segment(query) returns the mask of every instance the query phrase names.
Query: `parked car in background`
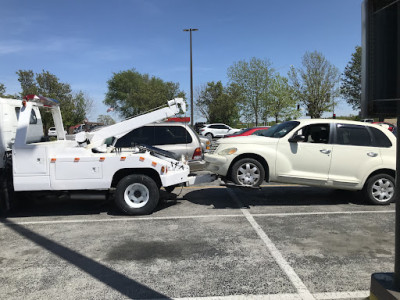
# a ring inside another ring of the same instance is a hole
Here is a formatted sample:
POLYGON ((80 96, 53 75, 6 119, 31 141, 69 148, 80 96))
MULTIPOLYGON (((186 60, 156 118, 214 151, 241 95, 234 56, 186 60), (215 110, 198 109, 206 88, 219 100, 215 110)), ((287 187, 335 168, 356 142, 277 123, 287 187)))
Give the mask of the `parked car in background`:
MULTIPOLYGON (((48 136, 51 137, 57 137, 57 135, 56 128, 54 127, 50 127, 48 130, 48 136)), ((67 134, 67 131, 64 130, 64 133, 67 134)))
POLYGON ((396 126, 393 124, 385 122, 373 122, 373 124, 379 125, 391 131, 392 132, 393 132, 396 126))
POLYGON ((197 122, 194 124, 194 128, 196 132, 197 133, 199 134, 200 133, 200 129, 206 125, 206 123, 204 122, 197 122))
POLYGON ((246 128, 239 131, 235 133, 226 135, 224 136, 225 138, 230 137, 246 136, 253 135, 261 135, 261 136, 265 134, 266 130, 267 130, 271 127, 267 126, 269 127, 260 127, 246 128))
POLYGON ((215 123, 213 124, 207 124, 203 126, 205 127, 200 128, 200 135, 202 135, 210 139, 217 137, 223 137, 228 134, 232 134, 236 132, 240 131, 240 129, 232 128, 229 126, 225 124, 221 123, 215 123))
POLYGON ((133 146, 136 144, 142 144, 156 147, 173 153, 177 159, 184 155, 189 164, 191 171, 198 171, 204 169, 205 165, 203 154, 210 145, 210 141, 206 138, 200 138, 192 128, 185 123, 171 122, 164 122, 149 124, 135 129, 118 139, 114 146, 117 148, 128 148, 133 146))
POLYGON ((286 122, 275 125, 268 129, 264 136, 251 136, 230 138, 217 141, 219 145, 213 153, 205 154, 205 159, 209 164, 207 169, 239 185, 250 186, 259 186, 264 180, 269 181, 299 184, 348 190, 362 190, 371 203, 378 204, 389 204, 395 197, 396 138, 391 132, 380 126, 365 122, 360 122, 330 119, 306 119, 286 122))

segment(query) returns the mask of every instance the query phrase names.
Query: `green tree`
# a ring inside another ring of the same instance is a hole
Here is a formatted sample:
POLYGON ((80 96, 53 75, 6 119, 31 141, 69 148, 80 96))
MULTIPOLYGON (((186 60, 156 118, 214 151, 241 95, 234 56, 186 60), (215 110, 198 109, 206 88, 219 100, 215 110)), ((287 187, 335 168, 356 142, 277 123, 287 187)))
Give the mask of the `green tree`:
POLYGON ((19 98, 18 97, 16 94, 12 95, 10 94, 6 94, 6 88, 4 84, 0 83, 0 97, 15 99, 19 98))
POLYGON ((297 118, 301 115, 296 108, 297 104, 294 95, 293 91, 288 82, 288 79, 277 74, 271 81, 269 89, 268 111, 270 115, 274 117, 276 123, 285 120, 297 118))
POLYGON ((198 93, 196 104, 197 107, 202 116, 206 118, 208 123, 214 123, 218 122, 232 125, 237 123, 239 119, 238 96, 237 89, 232 85, 227 88, 224 88, 220 80, 217 83, 213 82, 208 82, 198 93))
POLYGON ((178 97, 185 98, 185 94, 179 90, 179 83, 165 82, 161 79, 156 77, 151 77, 147 74, 141 74, 134 69, 123 71, 118 73, 114 73, 112 77, 108 82, 108 91, 104 103, 108 106, 113 107, 115 111, 125 118, 133 116, 166 104, 166 101, 178 97))
POLYGON ((263 60, 254 57, 248 62, 243 60, 235 63, 228 68, 228 77, 231 83, 235 84, 238 87, 242 94, 242 101, 240 107, 242 115, 248 120, 254 118, 256 126, 262 118, 267 116, 266 105, 268 101, 268 89, 271 78, 274 72, 268 59, 263 60))
POLYGON ((99 123, 103 123, 105 125, 111 125, 116 123, 114 119, 111 117, 107 115, 99 115, 97 119, 98 124, 99 123))
POLYGON ((5 96, 6 90, 5 85, 1 83, 0 84, 0 96, 3 97, 5 96))
POLYGON ((339 72, 337 68, 326 60, 326 58, 319 52, 316 51, 312 52, 306 52, 302 59, 302 68, 297 68, 291 67, 289 73, 289 77, 294 92, 295 100, 306 107, 308 114, 311 118, 320 118, 323 112, 332 111, 334 104, 334 100, 339 94, 338 84, 339 80, 339 72))
POLYGON ((356 110, 361 108, 361 63, 362 49, 360 46, 356 46, 355 51, 352 55, 351 59, 348 63, 342 75, 342 81, 341 85, 340 92, 344 99, 346 99, 346 102, 352 106, 352 108, 356 110))
MULTIPOLYGON (((35 73, 31 70, 19 70, 17 73, 19 81, 21 85, 21 95, 22 97, 29 94, 36 94, 55 99, 60 101, 60 106, 63 118, 64 125, 66 129, 83 121, 86 117, 86 114, 92 105, 92 100, 81 91, 74 93, 68 83, 62 83, 55 75, 43 70, 42 73, 33 74, 35 73)), ((50 112, 44 108, 41 111, 42 119, 45 131, 46 133, 49 127, 53 126, 53 120, 50 112)))

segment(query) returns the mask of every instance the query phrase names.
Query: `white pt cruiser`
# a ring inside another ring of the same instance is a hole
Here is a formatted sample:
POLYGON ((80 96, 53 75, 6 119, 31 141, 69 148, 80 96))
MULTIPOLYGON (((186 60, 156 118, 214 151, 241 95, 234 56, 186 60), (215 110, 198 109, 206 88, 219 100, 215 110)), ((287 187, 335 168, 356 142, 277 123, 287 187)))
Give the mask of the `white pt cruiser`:
POLYGON ((387 204, 393 201, 395 192, 396 144, 396 138, 394 134, 385 128, 372 124, 352 121, 319 119, 309 119, 283 122, 272 127, 267 131, 265 136, 250 136, 222 139, 218 141, 219 145, 214 152, 205 155, 205 159, 209 164, 207 169, 239 185, 252 186, 258 186, 264 181, 290 183, 349 190, 363 190, 370 201, 375 204, 387 204))

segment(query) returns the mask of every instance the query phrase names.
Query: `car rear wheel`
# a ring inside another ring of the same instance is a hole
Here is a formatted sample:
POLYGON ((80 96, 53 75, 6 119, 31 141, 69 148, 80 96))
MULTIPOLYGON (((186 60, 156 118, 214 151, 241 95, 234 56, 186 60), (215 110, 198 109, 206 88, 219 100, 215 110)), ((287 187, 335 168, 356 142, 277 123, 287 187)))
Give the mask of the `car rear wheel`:
POLYGON ((238 161, 233 165, 231 173, 231 178, 236 184, 246 186, 252 186, 256 187, 260 185, 263 181, 265 177, 265 171, 261 163, 255 159, 251 158, 243 158, 238 161))
POLYGON ((394 200, 395 194, 395 181, 393 177, 389 175, 385 174, 378 174, 369 178, 364 188, 364 191, 369 201, 373 204, 381 205, 385 205, 389 204, 394 200))
POLYGON ((127 214, 132 215, 136 215, 149 214, 153 212, 158 203, 159 199, 159 189, 156 183, 153 179, 148 176, 144 175, 139 175, 135 174, 133 175, 129 175, 122 179, 118 184, 116 188, 115 200, 116 204, 121 210, 127 214))
POLYGON ((211 133, 208 133, 204 136, 206 137, 210 140, 212 140, 213 136, 211 133))

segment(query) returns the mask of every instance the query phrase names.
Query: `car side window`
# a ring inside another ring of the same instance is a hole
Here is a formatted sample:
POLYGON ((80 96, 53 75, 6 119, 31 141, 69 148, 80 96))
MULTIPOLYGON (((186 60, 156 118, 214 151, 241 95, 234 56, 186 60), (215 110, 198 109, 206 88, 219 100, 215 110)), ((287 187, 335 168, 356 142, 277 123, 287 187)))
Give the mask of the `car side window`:
POLYGON ((388 137, 380 130, 376 128, 372 127, 368 127, 372 133, 374 140, 373 146, 380 147, 388 148, 392 146, 392 144, 388 137))
POLYGON ((155 135, 154 145, 161 145, 182 144, 190 143, 192 142, 192 138, 185 128, 184 127, 176 126, 155 126, 155 132, 154 137, 155 135))
POLYGON ((219 125, 210 125, 209 128, 215 129, 219 129, 219 126, 218 128, 219 125))
POLYGON ((363 146, 372 146, 372 139, 370 134, 365 126, 358 125, 338 124, 336 126, 336 144, 344 145, 363 146))
POLYGON ((135 144, 141 144, 150 145, 150 146, 154 144, 154 131, 153 127, 142 127, 133 130, 122 137, 116 142, 115 147, 119 148, 122 147, 131 147, 135 144))
POLYGON ((304 127, 297 131, 296 135, 303 135, 305 138, 304 142, 309 143, 319 143, 326 144, 329 142, 330 128, 329 124, 313 124, 304 127))

